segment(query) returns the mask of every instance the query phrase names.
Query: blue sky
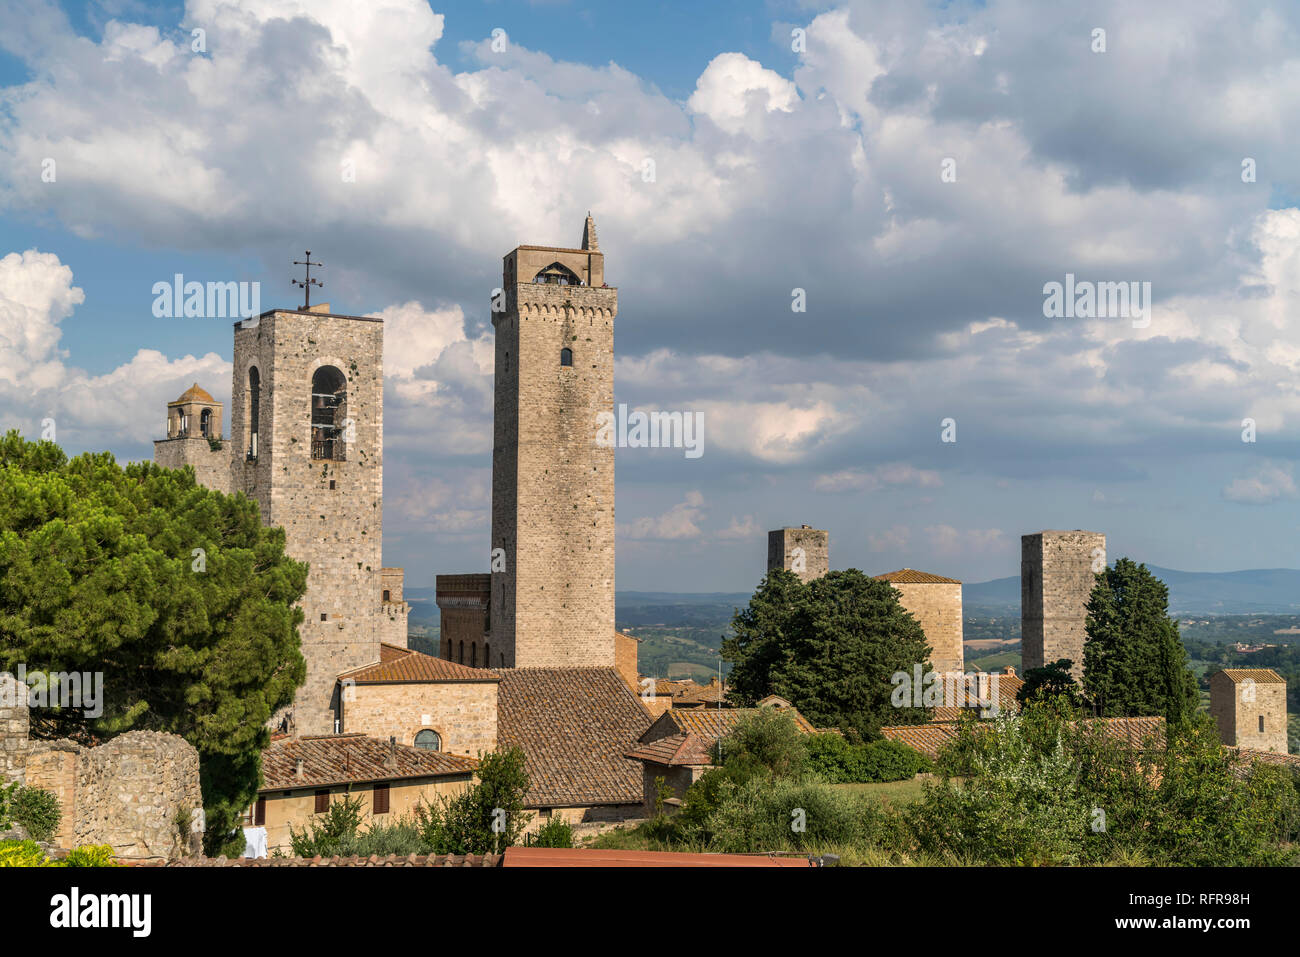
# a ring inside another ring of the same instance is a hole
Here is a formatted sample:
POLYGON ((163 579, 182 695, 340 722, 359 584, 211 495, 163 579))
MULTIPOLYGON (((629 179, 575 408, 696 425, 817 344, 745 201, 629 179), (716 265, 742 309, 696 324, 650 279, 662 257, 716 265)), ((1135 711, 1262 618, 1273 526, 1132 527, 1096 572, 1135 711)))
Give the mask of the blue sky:
POLYGON ((1048 527, 1106 531, 1112 552, 1191 571, 1295 565, 1300 444, 1300 217, 1297 176, 1300 34, 1294 4, 1089 4, 743 3, 427 3, 422 0, 208 0, 63 4, 0 0, 0 426, 34 432, 52 416, 69 451, 108 448, 124 459, 148 457, 167 402, 196 380, 224 401, 230 394, 230 321, 153 317, 151 286, 180 272, 188 279, 261 282, 263 308, 297 303, 289 262, 311 246, 335 311, 386 316, 385 563, 406 565, 411 584, 487 565, 492 361, 487 305, 502 255, 516 244, 575 245, 591 208, 620 298, 616 402, 704 414, 706 454, 624 448, 617 453, 620 590, 744 590, 761 577, 767 529, 800 522, 831 529, 831 565, 879 572, 910 566, 974 581, 1018 573, 1019 534, 1048 527), (1043 286, 1069 273, 1089 282, 1151 282, 1152 320, 1045 318, 1043 286), (957 442, 940 441, 941 420, 957 420, 957 442), (1244 418, 1256 420, 1257 441, 1240 441, 1244 418), (805 290, 807 312, 791 312, 793 290, 805 290), (205 29, 205 50, 191 50, 192 28, 205 29))

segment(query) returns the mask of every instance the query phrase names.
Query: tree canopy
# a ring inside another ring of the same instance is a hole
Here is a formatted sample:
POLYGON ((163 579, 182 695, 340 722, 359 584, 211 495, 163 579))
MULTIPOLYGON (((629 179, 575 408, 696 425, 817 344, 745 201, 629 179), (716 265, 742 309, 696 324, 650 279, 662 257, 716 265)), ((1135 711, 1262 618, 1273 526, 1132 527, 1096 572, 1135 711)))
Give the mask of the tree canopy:
POLYGON ((1180 640, 1176 621, 1168 616, 1168 588, 1144 566, 1122 557, 1111 567, 1099 572, 1087 608, 1083 689, 1099 715, 1107 716, 1163 715, 1171 725, 1183 722, 1196 711, 1198 701, 1195 679, 1188 668, 1186 654, 1180 640))
POLYGON ((283 530, 262 526, 257 504, 242 495, 228 496, 196 484, 192 469, 167 470, 146 462, 119 466, 110 453, 84 454, 70 460, 53 442, 28 442, 13 430, 0 439, 0 669, 12 671, 21 663, 29 671, 103 673, 102 714, 94 718, 73 707, 42 716, 54 733, 108 738, 131 730, 165 731, 182 736, 200 751, 205 806, 210 828, 224 837, 257 791, 260 751, 270 742, 266 724, 276 710, 288 705, 306 673, 297 634, 308 567, 285 556, 283 530))
POLYGON ((787 699, 815 725, 852 729, 865 736, 875 736, 882 725, 924 722, 924 708, 896 708, 891 704, 892 676, 899 672, 912 676, 918 663, 926 673, 931 651, 921 627, 900 604, 898 594, 889 583, 868 577, 857 569, 831 572, 804 585, 792 571, 774 570, 760 583, 748 606, 734 615, 731 636, 723 639, 722 657, 734 664, 730 674, 731 694, 738 704, 751 705, 772 692, 787 699))

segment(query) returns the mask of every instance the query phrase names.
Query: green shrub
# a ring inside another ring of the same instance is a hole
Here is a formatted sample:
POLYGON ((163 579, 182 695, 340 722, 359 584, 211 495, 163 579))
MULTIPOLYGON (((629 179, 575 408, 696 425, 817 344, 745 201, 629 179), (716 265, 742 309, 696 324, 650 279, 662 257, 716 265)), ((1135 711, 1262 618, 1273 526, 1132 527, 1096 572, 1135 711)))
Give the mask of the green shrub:
POLYGON ((561 816, 554 814, 533 833, 526 836, 525 845, 530 846, 554 848, 573 848, 573 829, 561 816))
POLYGON ((849 843, 857 838, 859 812, 855 798, 824 783, 783 778, 772 781, 755 778, 728 795, 709 819, 713 848, 726 852, 757 852, 787 850, 805 850, 819 846, 849 843))
POLYGON ((810 736, 807 745, 809 757, 808 768, 830 783, 879 783, 910 779, 921 771, 931 770, 931 762, 921 753, 901 742, 890 740, 879 740, 864 744, 852 744, 840 735, 827 733, 810 736))
POLYGON ((362 799, 345 797, 341 800, 332 801, 324 814, 318 815, 309 821, 308 826, 300 831, 290 825, 290 841, 295 857, 333 857, 344 853, 340 848, 356 839, 362 818, 362 799))
POLYGON ((13 795, 11 803, 12 819, 25 828, 32 839, 42 842, 48 841, 54 836, 61 818, 61 812, 57 798, 51 792, 33 787, 20 787, 13 795))
POLYGON ((35 841, 29 840, 18 841, 14 840, 0 841, 0 867, 44 867, 59 866, 58 862, 51 861, 40 848, 35 841))
POLYGON ((92 867, 113 867, 122 866, 116 861, 111 845, 87 845, 70 850, 64 861, 65 866, 77 868, 92 867))

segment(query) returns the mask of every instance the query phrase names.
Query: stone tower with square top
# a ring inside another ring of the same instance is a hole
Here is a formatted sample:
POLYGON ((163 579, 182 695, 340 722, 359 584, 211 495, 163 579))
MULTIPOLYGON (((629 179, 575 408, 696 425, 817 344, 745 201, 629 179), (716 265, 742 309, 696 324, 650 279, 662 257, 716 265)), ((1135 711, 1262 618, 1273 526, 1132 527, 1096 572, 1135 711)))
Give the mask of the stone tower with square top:
POLYGON ((1104 534, 1081 530, 1066 531, 1048 530, 1022 536, 1021 603, 1022 625, 1022 661, 1025 670, 1051 664, 1064 657, 1072 661, 1072 674, 1078 680, 1082 679, 1084 644, 1086 640, 1086 609, 1095 581, 1095 574, 1106 567, 1106 539, 1104 534))
POLYGON ((813 529, 806 524, 798 528, 788 527, 768 532, 768 570, 782 569, 794 572, 804 584, 825 576, 829 570, 829 531, 813 529))
POLYGON ((521 245, 504 256, 502 289, 492 302, 495 337, 495 382, 490 595, 484 661, 494 667, 613 667, 615 663, 614 592, 615 570, 614 447, 596 440, 602 418, 613 410, 613 338, 618 290, 607 286, 593 219, 588 214, 579 248, 521 245))
POLYGON ((284 528, 287 555, 311 565, 302 605, 305 618, 299 629, 308 677, 296 695, 290 723, 295 734, 333 733, 337 703, 333 699, 337 674, 380 660, 381 640, 405 646, 408 605, 401 599, 401 570, 382 568, 383 406, 383 321, 377 318, 332 314, 324 303, 305 310, 275 310, 235 323, 231 416, 231 489, 258 501, 263 523, 284 528))

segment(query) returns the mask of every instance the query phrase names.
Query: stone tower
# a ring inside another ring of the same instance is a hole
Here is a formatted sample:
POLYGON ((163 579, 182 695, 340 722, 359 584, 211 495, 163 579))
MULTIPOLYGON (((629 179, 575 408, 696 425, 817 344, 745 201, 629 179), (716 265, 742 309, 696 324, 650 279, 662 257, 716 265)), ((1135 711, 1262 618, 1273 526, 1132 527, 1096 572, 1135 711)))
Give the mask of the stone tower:
POLYGON ((799 529, 790 527, 769 531, 767 570, 781 569, 793 571, 804 584, 826 575, 829 569, 829 533, 825 530, 817 530, 803 524, 799 529))
POLYGON ((1084 645, 1086 638, 1086 606, 1094 585, 1094 574, 1106 567, 1105 534, 1080 530, 1066 531, 1048 530, 1022 536, 1021 600, 1022 620, 1022 662, 1025 670, 1050 664, 1061 658, 1069 658, 1073 662, 1072 673, 1077 680, 1082 678, 1084 645))
POLYGON ((154 462, 166 468, 180 468, 188 464, 194 468, 196 480, 204 486, 226 493, 230 493, 230 450, 223 441, 222 422, 223 405, 195 383, 167 407, 167 438, 154 441, 154 462))
POLYGON ((1288 740, 1285 680, 1273 669, 1223 669, 1212 675, 1210 681, 1210 710, 1217 724, 1222 742, 1226 745, 1285 754, 1288 750, 1288 740))
POLYGON ((382 569, 383 329, 382 319, 331 314, 327 303, 305 311, 275 310, 235 323, 231 425, 231 488, 259 502, 263 523, 284 527, 288 555, 311 566, 302 605, 305 617, 300 632, 308 677, 296 696, 292 716, 293 731, 300 734, 332 733, 337 702, 332 702, 337 674, 379 660, 381 639, 405 646, 407 605, 401 599, 400 569, 382 569))
POLYGON ((484 657, 495 667, 615 666, 614 592, 615 567, 614 448, 596 442, 601 413, 613 413, 613 330, 617 309, 617 289, 607 287, 593 219, 588 215, 579 249, 521 245, 504 256, 502 292, 493 302, 495 337, 495 384, 489 639, 484 657))
POLYGON ((964 672, 963 620, 962 613, 962 583, 958 580, 911 569, 903 569, 874 577, 888 582, 899 594, 901 604, 919 623, 931 648, 931 663, 934 670, 943 673, 964 672))

